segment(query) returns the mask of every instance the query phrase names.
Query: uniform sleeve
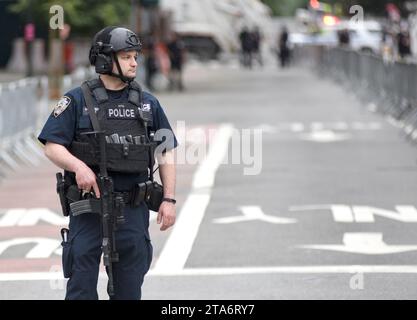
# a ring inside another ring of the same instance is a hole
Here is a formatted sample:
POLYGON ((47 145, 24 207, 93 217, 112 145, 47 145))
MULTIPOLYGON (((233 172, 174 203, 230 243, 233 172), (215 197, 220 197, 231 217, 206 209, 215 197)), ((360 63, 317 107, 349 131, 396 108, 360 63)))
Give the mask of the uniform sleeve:
POLYGON ((158 141, 158 147, 163 143, 162 153, 175 148, 178 146, 178 142, 173 131, 165 113, 158 100, 155 100, 153 104, 154 105, 153 110, 153 129, 155 132, 155 140, 158 141))
POLYGON ((38 137, 38 139, 42 144, 46 144, 48 141, 62 145, 68 148, 74 137, 75 132, 76 114, 76 105, 73 95, 67 94, 59 101, 56 107, 47 120, 41 132, 38 137), (69 105, 65 105, 65 110, 59 110, 63 108, 62 103, 69 105), (64 98, 71 99, 69 100, 65 100, 62 102, 64 98), (61 103, 60 108, 58 104, 61 103))

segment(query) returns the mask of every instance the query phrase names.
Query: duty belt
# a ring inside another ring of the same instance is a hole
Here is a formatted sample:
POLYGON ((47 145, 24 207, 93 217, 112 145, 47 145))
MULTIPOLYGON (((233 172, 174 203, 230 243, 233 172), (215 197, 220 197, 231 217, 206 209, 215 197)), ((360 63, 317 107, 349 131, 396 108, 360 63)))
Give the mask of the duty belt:
MULTIPOLYGON (((148 200, 149 196, 149 188, 151 188, 153 184, 150 180, 142 183, 137 183, 131 191, 119 192, 114 192, 113 197, 115 204, 115 206, 120 205, 129 205, 132 207, 138 207, 142 201, 148 200)), ((82 200, 75 201, 74 196, 75 190, 70 188, 68 191, 67 196, 70 200, 74 200, 69 205, 73 216, 77 216, 86 213, 101 213, 101 206, 100 199, 94 198, 90 198, 82 200)), ((75 189, 79 190, 78 189, 75 185, 75 189)))

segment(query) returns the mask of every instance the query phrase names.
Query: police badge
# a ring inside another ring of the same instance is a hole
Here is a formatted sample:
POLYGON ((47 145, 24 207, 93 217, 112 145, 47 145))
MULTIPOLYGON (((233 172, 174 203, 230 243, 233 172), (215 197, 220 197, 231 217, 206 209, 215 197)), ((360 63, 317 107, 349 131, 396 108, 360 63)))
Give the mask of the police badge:
POLYGON ((53 113, 54 117, 58 117, 70 104, 72 99, 67 96, 63 96, 58 102, 54 109, 53 113))

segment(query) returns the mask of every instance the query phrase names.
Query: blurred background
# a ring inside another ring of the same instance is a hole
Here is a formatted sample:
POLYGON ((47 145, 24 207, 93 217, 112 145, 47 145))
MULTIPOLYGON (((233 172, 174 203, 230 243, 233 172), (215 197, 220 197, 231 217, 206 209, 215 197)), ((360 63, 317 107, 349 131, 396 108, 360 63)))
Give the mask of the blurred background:
MULTIPOLYGON (((262 50, 277 50, 280 32, 284 26, 289 33, 288 44, 291 48, 298 45, 317 44, 331 46, 347 44, 351 49, 388 57, 395 60, 406 59, 414 61, 416 53, 416 16, 417 6, 414 1, 329 1, 325 2, 296 0, 292 1, 279 0, 247 1, 232 0, 228 1, 143 0, 125 0, 115 3, 111 1, 84 1, 2 0, 0 10, 3 31, 1 38, 2 43, 0 66, 4 72, 10 73, 12 77, 39 75, 54 71, 69 74, 81 67, 88 66, 87 54, 89 49, 91 38, 95 31, 107 25, 123 25, 137 32, 145 45, 145 56, 160 46, 165 49, 172 32, 177 33, 190 56, 203 60, 224 59, 243 50, 241 33, 246 30, 256 39, 256 32, 260 33, 262 50), (65 15, 60 18, 54 14, 58 12, 65 15), (55 11, 58 4, 62 11, 55 11)), ((164 73, 166 67, 163 62, 158 61, 158 72, 164 73)))
POLYGON ((314 45, 349 48, 354 51, 372 54, 389 61, 415 62, 417 51, 417 4, 413 1, 329 1, 325 2, 301 0, 291 1, 280 0, 248 1, 233 0, 227 1, 141 0, 101 1, 1 0, 0 7, 2 33, 1 37, 0 66, 2 82, 40 75, 48 75, 51 97, 58 98, 69 81, 64 75, 82 75, 89 68, 88 55, 92 35, 106 25, 124 25, 138 33, 144 45, 143 55, 144 65, 139 76, 151 88, 154 80, 161 86, 168 77, 173 56, 187 53, 188 60, 208 61, 212 60, 223 61, 231 60, 235 55, 240 55, 242 65, 246 66, 254 60, 262 61, 264 55, 273 54, 284 63, 291 58, 292 50, 300 46, 314 45), (181 52, 172 52, 173 33, 181 44, 181 52))
MULTIPOLYGON (((155 223, 150 224, 155 257, 142 294, 145 299, 411 299, 416 297, 417 232, 416 167, 417 114, 417 1, 359 0, 67 0, 0 0, 0 299, 62 299, 65 293, 60 262, 59 226, 66 226, 67 220, 61 215, 54 179, 57 168, 46 159, 37 137, 52 109, 63 94, 96 75, 87 60, 92 38, 96 32, 108 25, 121 25, 137 32, 143 44, 137 76, 140 85, 159 99, 178 137, 182 154, 189 156, 199 150, 214 151, 219 140, 206 138, 211 130, 228 143, 232 136, 223 133, 233 130, 244 140, 244 129, 252 135, 248 151, 239 140, 223 152, 240 158, 213 167, 212 180, 200 172, 205 160, 178 163, 177 212, 181 219, 171 231, 161 233, 155 223), (208 206, 194 208, 189 204, 199 191, 195 181, 204 178, 209 185, 208 206), (256 174, 243 174, 248 166, 256 167, 256 174), (186 244, 180 233, 193 235, 186 244)), ((102 274, 99 284, 100 298, 105 298, 105 278, 102 274)))

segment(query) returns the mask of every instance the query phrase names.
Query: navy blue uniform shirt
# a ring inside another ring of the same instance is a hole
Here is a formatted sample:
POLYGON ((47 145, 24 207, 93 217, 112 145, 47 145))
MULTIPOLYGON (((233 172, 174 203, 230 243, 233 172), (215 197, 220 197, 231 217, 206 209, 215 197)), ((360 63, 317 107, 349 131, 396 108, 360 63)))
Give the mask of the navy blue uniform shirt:
MULTIPOLYGON (((90 118, 89 118, 81 88, 79 87, 71 90, 65 94, 65 104, 66 108, 58 115, 51 114, 45 124, 38 138, 41 143, 46 144, 47 141, 59 144, 68 148, 71 144, 74 138, 77 129, 93 129, 90 118)), ((178 144, 168 120, 159 102, 154 96, 147 92, 143 92, 143 103, 151 106, 153 118, 153 124, 149 131, 156 131, 160 129, 169 129, 172 133, 172 138, 167 141, 167 150, 175 148, 178 144)), ((141 182, 145 181, 147 177, 133 174, 109 173, 113 178, 116 190, 121 191, 126 191, 131 189, 136 182, 141 182)), ((117 91, 111 90, 107 90, 109 101, 118 102, 122 102, 127 101, 128 95, 128 87, 117 91)), ((158 144, 163 143, 160 140, 158 144)))

